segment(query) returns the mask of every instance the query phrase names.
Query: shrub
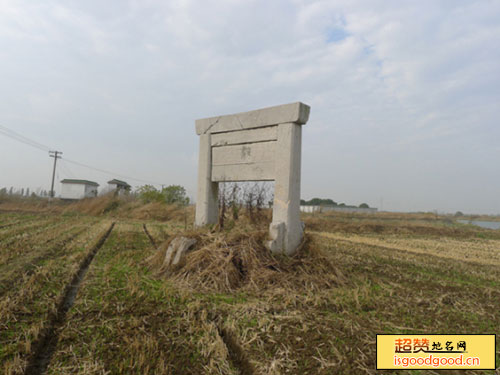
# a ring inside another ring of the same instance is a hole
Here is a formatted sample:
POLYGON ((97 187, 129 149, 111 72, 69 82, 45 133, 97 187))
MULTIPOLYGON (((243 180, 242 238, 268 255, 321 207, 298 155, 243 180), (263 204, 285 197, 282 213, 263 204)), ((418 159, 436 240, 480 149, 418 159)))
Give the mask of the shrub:
POLYGON ((161 191, 157 190, 154 186, 150 185, 144 185, 139 188, 137 192, 139 197, 144 203, 159 202, 164 202, 165 200, 164 196, 161 191))
POLYGON ((164 196, 165 202, 169 204, 175 204, 185 205, 189 204, 189 198, 187 197, 185 188, 179 185, 171 185, 162 189, 162 193, 164 196))
POLYGON ((160 191, 151 185, 145 185, 140 187, 137 191, 138 196, 144 203, 161 202, 161 203, 185 205, 189 204, 189 198, 187 197, 185 188, 179 185, 171 185, 164 188, 160 191))

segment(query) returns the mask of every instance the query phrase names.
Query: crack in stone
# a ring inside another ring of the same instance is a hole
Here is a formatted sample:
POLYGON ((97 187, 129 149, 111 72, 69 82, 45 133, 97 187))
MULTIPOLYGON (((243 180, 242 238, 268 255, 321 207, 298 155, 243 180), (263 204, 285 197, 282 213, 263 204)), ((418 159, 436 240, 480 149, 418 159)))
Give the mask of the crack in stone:
POLYGON ((221 117, 220 115, 215 122, 209 125, 209 127, 205 130, 203 134, 207 134, 212 127, 214 126, 220 121, 221 117))

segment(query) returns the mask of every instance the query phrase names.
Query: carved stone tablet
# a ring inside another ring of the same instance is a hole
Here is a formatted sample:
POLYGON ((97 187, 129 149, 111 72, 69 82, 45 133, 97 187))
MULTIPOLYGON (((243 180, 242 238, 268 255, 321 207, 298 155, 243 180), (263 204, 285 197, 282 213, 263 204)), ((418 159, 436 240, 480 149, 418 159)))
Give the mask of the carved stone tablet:
POLYGON ((303 225, 300 221, 301 132, 301 128, 308 120, 310 107, 302 103, 298 102, 253 111, 196 120, 196 131, 200 138, 198 185, 195 224, 199 226, 218 223, 218 182, 237 181, 275 181, 275 187, 273 211, 273 219, 270 225, 270 240, 267 245, 274 253, 294 254, 303 237, 303 225))

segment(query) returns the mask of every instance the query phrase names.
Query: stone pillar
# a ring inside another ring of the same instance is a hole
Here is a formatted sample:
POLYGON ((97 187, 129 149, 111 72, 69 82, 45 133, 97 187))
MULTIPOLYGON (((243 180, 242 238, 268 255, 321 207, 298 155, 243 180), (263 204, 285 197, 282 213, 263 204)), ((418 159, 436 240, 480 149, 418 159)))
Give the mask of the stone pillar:
POLYGON ((300 220, 300 193, 301 171, 301 125, 296 123, 284 123, 278 125, 276 155, 275 174, 275 185, 273 215, 273 220, 270 226, 270 235, 272 240, 268 242, 268 246, 273 253, 283 253, 289 255, 293 253, 301 243, 303 236, 303 224, 300 220))
POLYGON ((218 182, 212 182, 211 176, 212 174, 212 166, 211 133, 200 134, 199 160, 198 169, 198 184, 195 223, 196 226, 202 226, 210 224, 216 224, 218 220, 218 182))

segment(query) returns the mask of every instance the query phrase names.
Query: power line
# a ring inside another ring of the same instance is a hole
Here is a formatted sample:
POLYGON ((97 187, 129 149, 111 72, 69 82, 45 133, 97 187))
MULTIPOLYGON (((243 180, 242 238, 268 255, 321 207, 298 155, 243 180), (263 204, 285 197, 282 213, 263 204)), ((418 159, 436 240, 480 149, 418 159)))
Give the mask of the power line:
POLYGON ((67 164, 63 162, 64 160, 65 159, 61 159, 61 163, 59 164, 60 166, 63 170, 65 175, 69 177, 70 178, 74 179, 75 177, 75 176, 70 169, 67 164))
POLYGON ((100 172, 105 174, 114 176, 128 179, 132 180, 149 184, 157 185, 161 185, 161 183, 136 178, 129 176, 123 175, 113 172, 94 167, 89 165, 65 158, 63 159, 64 161, 77 165, 100 172))
POLYGON ((51 150, 48 146, 44 145, 24 136, 23 136, 16 132, 4 126, 0 125, 0 134, 11 138, 25 144, 41 150, 46 152, 51 150))
MULTIPOLYGON (((53 151, 47 146, 37 142, 14 131, 4 126, 0 125, 0 134, 11 138, 25 144, 43 151, 49 153, 49 156, 54 157, 51 153, 56 153, 54 163, 57 159, 61 159, 62 152, 57 151, 53 151)), ((65 161, 71 163, 109 175, 128 179, 144 183, 156 185, 161 185, 161 183, 136 178, 116 173, 98 168, 89 165, 65 158, 64 159, 65 161)))

